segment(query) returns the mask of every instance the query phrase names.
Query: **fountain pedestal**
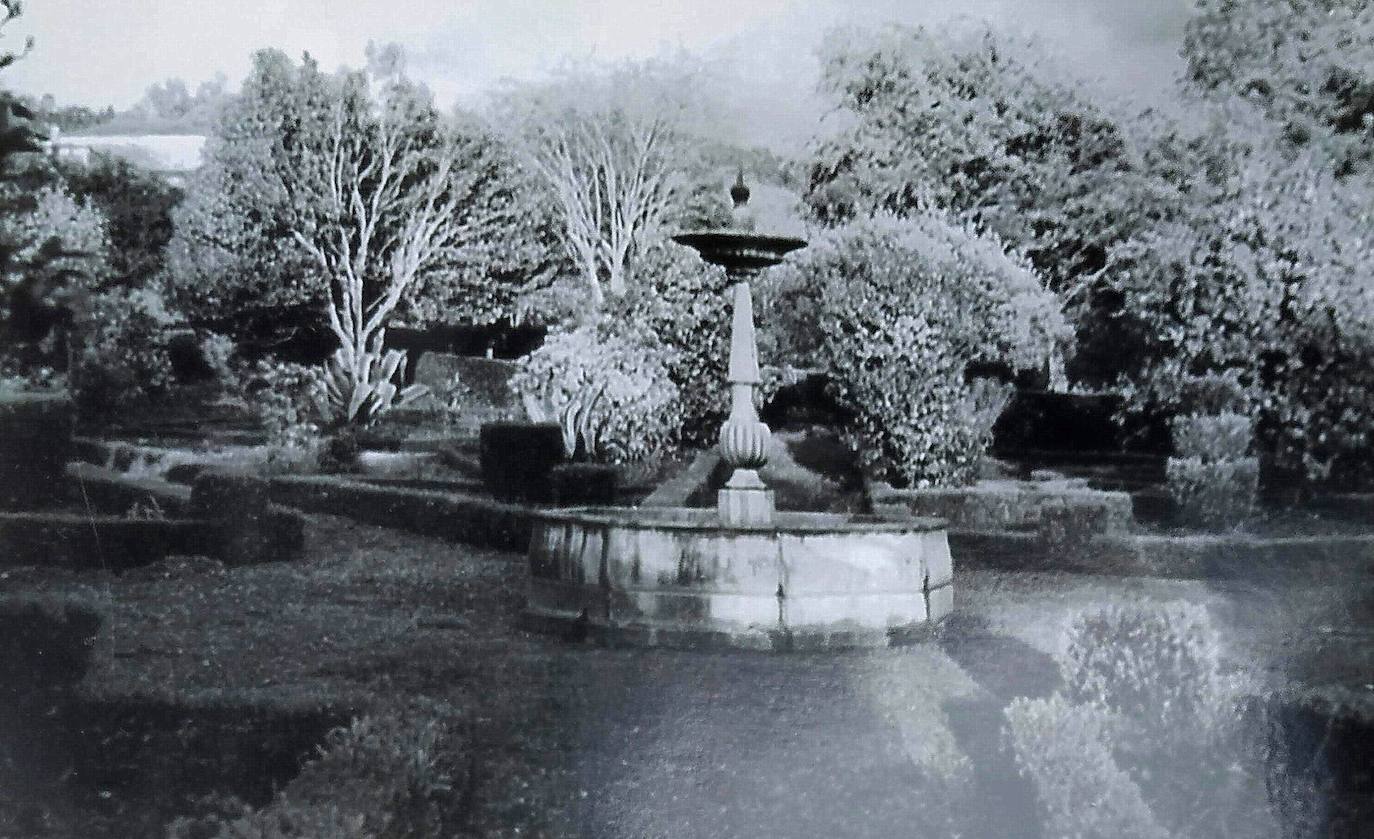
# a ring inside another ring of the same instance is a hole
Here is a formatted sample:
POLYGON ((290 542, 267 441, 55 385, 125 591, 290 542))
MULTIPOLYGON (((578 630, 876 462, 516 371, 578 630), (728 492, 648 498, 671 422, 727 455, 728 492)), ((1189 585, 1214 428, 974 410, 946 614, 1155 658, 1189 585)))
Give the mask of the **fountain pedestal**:
POLYGON ((733 287, 733 310, 728 380, 731 392, 731 411, 721 430, 719 446, 722 457, 733 471, 725 487, 718 492, 718 511, 723 524, 734 527, 764 527, 772 522, 774 509, 773 494, 763 483, 757 470, 766 464, 771 433, 766 425, 760 421, 754 403, 754 392, 761 380, 757 360, 750 289, 747 279, 739 278, 733 287))

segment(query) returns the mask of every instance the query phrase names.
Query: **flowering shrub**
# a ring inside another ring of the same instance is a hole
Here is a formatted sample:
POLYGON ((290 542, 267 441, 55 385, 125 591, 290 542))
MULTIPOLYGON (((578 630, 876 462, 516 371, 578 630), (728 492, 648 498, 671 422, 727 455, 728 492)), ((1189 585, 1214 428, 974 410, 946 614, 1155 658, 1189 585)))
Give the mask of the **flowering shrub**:
POLYGON ((794 282, 805 283, 817 304, 809 317, 819 338, 816 359, 829 375, 837 400, 854 415, 849 438, 871 471, 898 484, 956 484, 971 481, 990 440, 992 426, 1008 399, 1009 389, 989 382, 970 384, 965 380, 968 365, 981 362, 1015 368, 1037 367, 1066 332, 1057 304, 1029 267, 994 242, 935 214, 921 214, 906 220, 882 217, 854 224, 819 240, 797 264, 794 282))
POLYGON ((519 396, 549 405, 556 417, 563 407, 588 392, 602 391, 589 422, 599 428, 597 456, 611 462, 632 462, 656 457, 675 442, 681 423, 678 388, 670 378, 666 354, 651 336, 609 319, 571 331, 550 336, 540 349, 522 359, 508 386, 519 396))

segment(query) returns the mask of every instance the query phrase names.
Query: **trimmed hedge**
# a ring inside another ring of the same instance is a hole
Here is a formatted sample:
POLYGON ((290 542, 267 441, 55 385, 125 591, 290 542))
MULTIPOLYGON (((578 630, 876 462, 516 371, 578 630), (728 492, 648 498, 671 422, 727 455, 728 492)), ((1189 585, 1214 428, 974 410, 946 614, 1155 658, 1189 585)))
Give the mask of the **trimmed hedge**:
POLYGON ((64 393, 0 393, 0 509, 20 510, 50 507, 62 496, 64 467, 71 455, 75 415, 72 400, 64 393))
POLYGON ((530 508, 457 493, 395 488, 328 476, 281 476, 271 480, 272 499, 278 503, 306 510, 345 516, 370 524, 398 529, 455 542, 523 553, 528 549, 532 533, 530 508))
POLYGON ((72 687, 83 678, 90 664, 93 641, 100 627, 100 617, 93 611, 68 605, 54 605, 25 601, 0 601, 0 706, 17 705, 36 692, 72 687))
POLYGON ((483 482, 496 498, 507 501, 546 502, 551 498, 550 471, 566 459, 561 426, 556 423, 501 422, 482 425, 480 436, 480 462, 483 482))
POLYGON ((604 464, 576 463, 555 466, 550 473, 553 505, 562 507, 585 506, 610 506, 616 503, 620 480, 619 470, 613 465, 604 464))
POLYGON ((117 571, 156 562, 170 555, 213 554, 218 541, 210 522, 191 519, 158 520, 66 513, 19 512, 0 514, 0 566, 55 565, 83 569, 102 569, 117 571))

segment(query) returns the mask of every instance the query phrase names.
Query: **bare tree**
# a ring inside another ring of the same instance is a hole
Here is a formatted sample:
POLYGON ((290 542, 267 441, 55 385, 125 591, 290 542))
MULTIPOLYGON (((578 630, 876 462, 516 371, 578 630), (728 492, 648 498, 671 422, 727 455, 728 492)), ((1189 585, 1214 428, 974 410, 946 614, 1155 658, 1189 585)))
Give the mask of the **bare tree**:
POLYGON ((586 114, 566 112, 562 119, 543 125, 528 145, 530 160, 556 197, 563 221, 565 248, 585 279, 597 305, 603 301, 606 292, 617 296, 625 294, 627 261, 646 233, 660 225, 675 201, 675 186, 665 153, 668 129, 663 119, 656 116, 638 118, 621 112, 586 114))

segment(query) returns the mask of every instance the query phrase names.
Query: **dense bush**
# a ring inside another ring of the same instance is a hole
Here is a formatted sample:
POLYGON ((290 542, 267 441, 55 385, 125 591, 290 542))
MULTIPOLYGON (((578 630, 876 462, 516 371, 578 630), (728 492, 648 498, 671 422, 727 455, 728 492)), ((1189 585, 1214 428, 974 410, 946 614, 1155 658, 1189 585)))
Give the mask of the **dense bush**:
POLYGON ((856 417, 848 430, 851 444, 861 452, 867 469, 900 485, 958 484, 972 480, 1011 389, 986 380, 970 383, 965 379, 971 364, 1003 365, 1008 370, 1038 366, 1064 334, 1064 322, 1056 302, 1031 269, 996 243, 936 214, 921 214, 905 220, 883 217, 853 224, 814 243, 780 282, 810 289, 809 294, 792 293, 795 301, 812 300, 808 313, 793 317, 796 328, 816 335, 816 363, 827 372, 837 400, 856 417))
POLYGON ((726 382, 730 323, 730 292, 722 269, 705 264, 691 249, 661 241, 645 249, 634 264, 634 280, 624 300, 608 302, 608 316, 640 324, 656 337, 669 377, 677 388, 681 419, 680 438, 683 443, 696 446, 714 445, 728 410, 729 399, 726 382))
POLYGON ((1241 724, 1241 685, 1223 672, 1219 658, 1220 642, 1204 608, 1185 604, 1109 609, 1081 615, 1067 629, 1066 642, 1058 656, 1064 688, 1047 700, 1016 699, 1006 710, 1011 742, 1019 766, 1036 784, 1052 835, 1077 836, 1145 835, 1154 836, 1233 835, 1273 835, 1265 810, 1261 767, 1254 763, 1241 724))
POLYGON ((313 450, 320 442, 320 420, 319 405, 324 396, 323 372, 320 367, 263 360, 245 375, 244 394, 273 444, 288 448, 313 450))
POLYGON ((1197 457, 1169 458, 1166 465, 1168 490, 1175 506, 1177 519, 1182 524, 1211 529, 1222 529, 1236 526, 1253 512, 1258 489, 1259 469, 1257 457, 1207 461, 1197 457))
POLYGON ((520 361, 519 368, 510 381, 511 391, 535 404, 548 406, 550 415, 555 419, 561 408, 593 391, 602 393, 592 411, 591 424, 598 429, 597 458, 611 462, 631 462, 656 457, 674 444, 682 424, 678 388, 669 375, 668 355, 654 337, 635 326, 607 319, 569 332, 552 335, 541 348, 520 361))
POLYGON ((1196 458, 1210 462, 1243 458, 1248 455, 1253 433, 1252 424, 1248 417, 1231 413, 1212 415, 1195 415, 1176 417, 1171 424, 1172 436, 1175 455, 1182 458, 1196 458))
POLYGON ((170 318, 156 296, 144 291, 113 290, 90 298, 88 311, 83 319, 83 333, 76 369, 70 372, 74 393, 84 413, 95 415, 126 406, 141 398, 162 393, 172 381, 172 366, 168 348, 168 325, 170 318))
POLYGON ((1005 711, 1012 745, 1020 771, 1034 781, 1046 821, 1047 835, 1096 839, 1135 837, 1139 839, 1169 839, 1170 834, 1156 820, 1135 781, 1116 764, 1110 745, 1109 722, 1097 707, 1071 704, 1058 695, 1047 699, 1016 699, 1005 711))
POLYGON ((427 703, 417 708, 359 719, 330 733, 318 756, 303 768, 300 775, 266 807, 256 809, 230 801, 220 802, 227 813, 175 820, 168 833, 176 839, 287 839, 291 837, 335 837, 347 839, 382 836, 450 836, 458 827, 460 797, 454 789, 463 783, 466 762, 459 752, 458 735, 450 722, 455 710, 444 705, 427 703))

